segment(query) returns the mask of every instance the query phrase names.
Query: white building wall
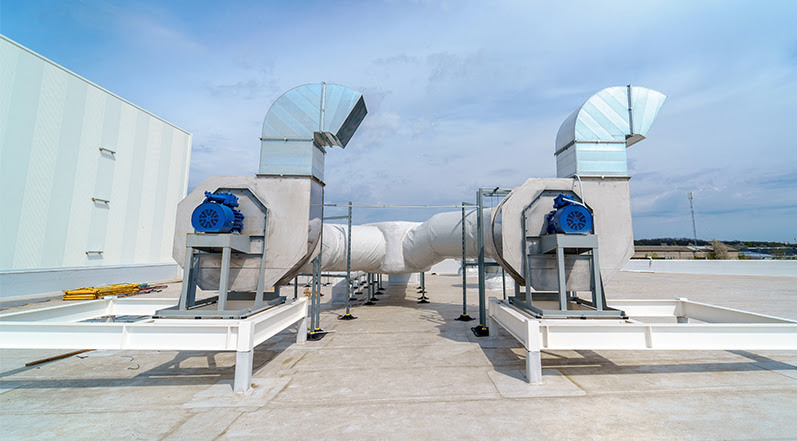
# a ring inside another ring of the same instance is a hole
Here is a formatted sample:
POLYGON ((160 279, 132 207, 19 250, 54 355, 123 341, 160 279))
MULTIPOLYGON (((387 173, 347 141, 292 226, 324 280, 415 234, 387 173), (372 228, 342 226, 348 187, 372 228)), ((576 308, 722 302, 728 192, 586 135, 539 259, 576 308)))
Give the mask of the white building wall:
MULTIPOLYGON (((80 270, 86 274, 100 274, 86 269, 112 269, 117 272, 124 266, 161 268, 151 276, 177 275, 177 268, 171 256, 177 203, 186 195, 191 134, 157 117, 0 35, 0 299, 69 289, 76 286, 25 287, 25 273, 43 280, 42 272, 80 270), (100 147, 112 150, 115 154, 101 151, 100 147), (107 205, 95 199, 109 200, 107 205), (86 251, 103 251, 97 255, 86 251)), ((96 283, 109 283, 116 280, 110 275, 96 283)), ((80 285, 82 279, 70 283, 80 285)), ((150 280, 118 280, 136 282, 150 280)))

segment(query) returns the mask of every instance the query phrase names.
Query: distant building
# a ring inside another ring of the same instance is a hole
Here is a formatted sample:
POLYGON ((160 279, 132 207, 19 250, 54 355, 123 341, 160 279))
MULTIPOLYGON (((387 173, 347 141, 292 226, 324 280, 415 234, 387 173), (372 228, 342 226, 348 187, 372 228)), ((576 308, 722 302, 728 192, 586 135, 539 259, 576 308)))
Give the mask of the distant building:
POLYGON ((192 135, 186 131, 146 111, 55 63, 0 35, 0 192, 2 200, 0 263, 0 300, 46 294, 83 286, 122 282, 143 282, 176 278, 180 272, 171 256, 177 203, 186 195, 192 135))
MULTIPOLYGON (((631 259, 645 259, 649 258, 656 259, 705 259, 707 255, 714 250, 711 246, 700 247, 684 246, 679 246, 661 245, 657 246, 643 245, 635 245, 635 252, 631 259)), ((734 248, 728 247, 729 259, 739 259, 739 251, 734 248)))

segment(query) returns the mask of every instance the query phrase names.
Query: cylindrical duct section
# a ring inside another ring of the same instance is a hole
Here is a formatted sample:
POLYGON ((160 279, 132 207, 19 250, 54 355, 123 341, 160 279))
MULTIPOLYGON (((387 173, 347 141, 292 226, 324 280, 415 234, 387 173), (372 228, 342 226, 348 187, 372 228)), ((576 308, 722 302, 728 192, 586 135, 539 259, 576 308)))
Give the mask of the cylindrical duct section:
MULTIPOLYGON (((379 272, 386 253, 386 247, 385 238, 380 230, 376 227, 368 225, 352 226, 352 236, 351 267, 352 271, 363 271, 373 273, 379 272)), ((346 271, 347 265, 347 225, 325 224, 323 228, 322 271, 346 271)))
MULTIPOLYGON (((403 241, 404 258, 409 266, 415 268, 427 269, 445 259, 462 257, 462 213, 460 211, 441 213, 433 216, 425 222, 409 231, 403 241)), ((465 247, 466 257, 471 258, 478 257, 478 245, 477 210, 471 209, 465 215, 465 247)), ((483 213, 485 222, 485 226, 489 225, 491 213, 490 209, 484 209, 483 213)), ((488 231, 485 227, 485 252, 488 258, 490 254, 487 250, 487 243, 493 240, 487 240, 488 231)))

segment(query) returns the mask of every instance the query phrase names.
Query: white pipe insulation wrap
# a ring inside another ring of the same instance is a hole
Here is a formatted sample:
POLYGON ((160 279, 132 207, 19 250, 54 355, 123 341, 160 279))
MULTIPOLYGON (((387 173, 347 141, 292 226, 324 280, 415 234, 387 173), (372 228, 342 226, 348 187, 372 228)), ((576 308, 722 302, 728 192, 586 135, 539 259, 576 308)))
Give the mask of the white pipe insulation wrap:
MULTIPOLYGON (((385 238, 379 228, 370 225, 352 226, 352 241, 351 268, 353 272, 360 271, 375 273, 380 271, 386 252, 386 243, 385 238)), ((346 251, 347 241, 347 225, 325 224, 323 230, 322 267, 323 271, 346 271, 347 263, 347 255, 346 251)))
MULTIPOLYGON (((461 212, 448 212, 435 215, 425 222, 409 231, 403 241, 404 258, 408 266, 419 270, 428 270, 432 266, 448 258, 462 258, 462 216, 461 212)), ((478 245, 477 210, 472 209, 466 211, 465 224, 465 245, 466 257, 471 258, 478 257, 478 245)), ((485 225, 489 224, 491 217, 491 209, 484 209, 483 213, 485 225)), ((487 227, 484 231, 485 254, 488 255, 488 245, 493 242, 487 239, 487 227)))
POLYGON ((423 270, 414 268, 408 266, 404 258, 404 238, 410 230, 421 224, 418 222, 394 221, 395 222, 384 222, 369 224, 378 227, 385 238, 386 244, 386 250, 385 257, 382 262, 381 272, 386 274, 401 273, 409 273, 423 270))
MULTIPOLYGON (((462 212, 447 212, 435 215, 423 223, 411 222, 383 222, 352 227, 351 270, 388 274, 395 274, 427 271, 434 265, 446 259, 462 257, 462 212)), ((338 224, 325 224, 323 232, 322 271, 346 271, 346 246, 347 226, 338 224)), ((477 211, 471 208, 466 214, 465 224, 466 242, 466 257, 471 258, 478 257, 477 224, 477 211)), ((492 240, 487 241, 487 230, 485 227, 485 253, 487 257, 492 256, 492 240)), ((491 213, 490 209, 484 209, 485 226, 489 223, 491 213)))

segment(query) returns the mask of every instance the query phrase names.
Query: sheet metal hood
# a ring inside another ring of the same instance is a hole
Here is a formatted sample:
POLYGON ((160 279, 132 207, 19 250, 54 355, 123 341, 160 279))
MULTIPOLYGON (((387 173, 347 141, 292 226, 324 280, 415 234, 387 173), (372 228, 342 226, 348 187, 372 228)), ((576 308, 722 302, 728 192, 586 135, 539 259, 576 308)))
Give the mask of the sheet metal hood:
POLYGON ((591 97, 565 120, 558 131, 556 143, 557 177, 585 176, 628 176, 626 156, 626 148, 645 138, 666 98, 664 94, 647 88, 628 85, 605 88, 591 97))
POLYGON ((261 138, 261 154, 259 174, 264 175, 295 176, 312 176, 323 182, 323 177, 325 146, 338 146, 344 149, 368 112, 362 94, 350 88, 334 84, 318 83, 299 86, 286 92, 273 103, 265 117, 261 138))

